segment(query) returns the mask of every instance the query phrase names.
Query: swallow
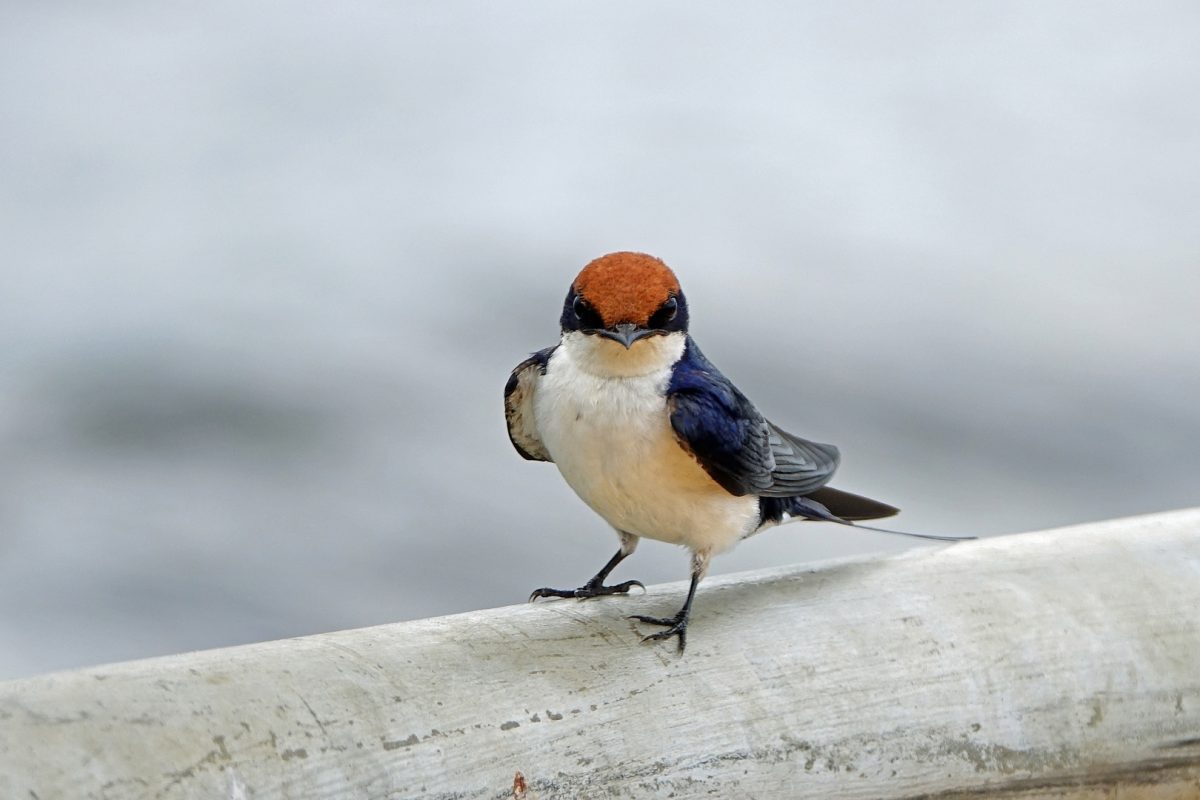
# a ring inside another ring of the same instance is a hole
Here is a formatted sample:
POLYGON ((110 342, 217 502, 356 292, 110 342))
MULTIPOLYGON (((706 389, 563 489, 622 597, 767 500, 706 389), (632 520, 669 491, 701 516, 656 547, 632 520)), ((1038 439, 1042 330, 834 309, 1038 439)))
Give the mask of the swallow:
MULTIPOLYGON (((688 332, 689 308, 674 272, 661 260, 643 253, 615 252, 589 262, 570 285, 560 316, 560 342, 530 355, 513 370, 503 393, 510 442, 524 459, 554 463, 573 492, 617 531, 619 549, 597 574, 576 590, 538 588, 528 598, 587 598, 626 593, 644 584, 635 580, 606 585, 607 576, 646 538, 684 546, 691 551, 690 587, 683 607, 672 617, 632 616, 638 621, 663 628, 642 641, 676 638, 682 654, 696 591, 713 557, 752 535, 789 520, 814 520, 849 524, 896 515, 897 507, 827 486, 841 459, 837 447, 800 438, 775 425, 705 357, 688 332)), ((908 534, 933 539, 959 538, 908 534)))

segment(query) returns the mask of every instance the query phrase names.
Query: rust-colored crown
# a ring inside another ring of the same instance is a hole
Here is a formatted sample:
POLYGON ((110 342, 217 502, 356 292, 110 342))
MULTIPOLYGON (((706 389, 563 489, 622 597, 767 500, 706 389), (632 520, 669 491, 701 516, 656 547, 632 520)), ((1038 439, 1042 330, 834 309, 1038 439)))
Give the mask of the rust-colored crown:
POLYGON ((574 281, 574 289, 600 315, 605 327, 628 321, 644 327, 651 316, 671 295, 677 295, 680 290, 678 279, 662 260, 643 253, 631 252, 615 252, 600 257, 587 264, 574 281))

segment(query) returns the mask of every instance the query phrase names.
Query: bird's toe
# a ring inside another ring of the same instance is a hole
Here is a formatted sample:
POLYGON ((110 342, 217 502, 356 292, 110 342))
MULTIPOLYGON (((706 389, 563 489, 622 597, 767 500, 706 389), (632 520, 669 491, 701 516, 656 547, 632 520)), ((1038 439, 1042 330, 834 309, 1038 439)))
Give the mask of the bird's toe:
POLYGON ((571 590, 562 590, 545 587, 534 590, 529 597, 529 603, 541 598, 576 598, 582 600, 601 596, 617 594, 627 594, 631 588, 637 587, 645 591, 645 587, 642 582, 635 580, 630 580, 616 585, 587 584, 579 588, 571 590))
POLYGON ((686 646, 686 635, 688 620, 684 615, 671 618, 662 618, 639 615, 633 615, 628 618, 649 624, 665 626, 666 630, 642 636, 642 642, 663 640, 678 636, 678 649, 681 654, 686 646))
POLYGON ((547 587, 543 587, 533 591, 529 597, 528 602, 532 603, 536 600, 542 598, 565 598, 574 597, 577 590, 560 590, 547 587))

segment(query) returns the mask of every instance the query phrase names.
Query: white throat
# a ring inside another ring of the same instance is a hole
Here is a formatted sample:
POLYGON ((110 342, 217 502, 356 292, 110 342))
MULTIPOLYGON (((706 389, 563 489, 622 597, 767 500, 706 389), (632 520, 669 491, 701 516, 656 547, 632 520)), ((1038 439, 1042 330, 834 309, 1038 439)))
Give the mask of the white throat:
POLYGON ((563 333, 561 346, 578 369, 598 377, 611 378, 623 378, 643 376, 667 370, 681 358, 686 344, 686 335, 680 332, 651 336, 638 340, 628 349, 618 342, 596 335, 589 335, 576 331, 563 333))

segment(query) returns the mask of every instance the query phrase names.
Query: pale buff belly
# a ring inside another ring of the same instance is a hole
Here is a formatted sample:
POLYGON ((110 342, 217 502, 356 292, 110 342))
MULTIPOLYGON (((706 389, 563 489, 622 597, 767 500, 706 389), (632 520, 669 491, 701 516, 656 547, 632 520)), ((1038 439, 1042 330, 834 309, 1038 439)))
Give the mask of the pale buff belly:
POLYGON ((610 380, 579 373, 561 365, 553 365, 540 386, 534 408, 542 439, 564 478, 581 499, 615 528, 644 537, 713 552, 722 551, 758 527, 758 503, 755 497, 734 497, 717 485, 679 444, 670 426, 662 393, 666 375, 610 380))

